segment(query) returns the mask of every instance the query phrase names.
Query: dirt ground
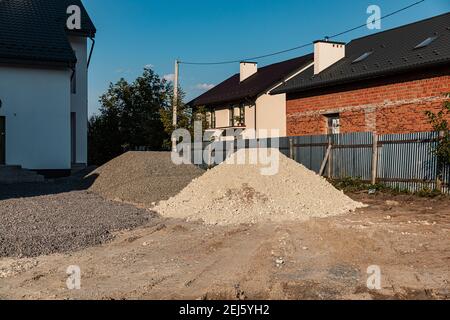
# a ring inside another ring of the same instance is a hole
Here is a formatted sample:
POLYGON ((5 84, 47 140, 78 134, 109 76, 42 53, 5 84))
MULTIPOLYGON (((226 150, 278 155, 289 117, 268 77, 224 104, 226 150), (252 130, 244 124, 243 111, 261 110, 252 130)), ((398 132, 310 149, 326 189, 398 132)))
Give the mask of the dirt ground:
POLYGON ((313 219, 306 222, 277 223, 234 226, 213 226, 171 219, 154 218, 149 224, 136 230, 119 232, 113 242, 71 254, 55 255, 24 259, 0 259, 0 299, 297 299, 450 299, 450 200, 446 198, 431 199, 409 196, 367 195, 362 193, 350 195, 354 199, 369 204, 369 208, 359 209, 355 213, 337 217, 313 219), (68 290, 66 284, 67 277, 66 270, 71 264, 81 267, 81 290, 68 290), (367 267, 378 264, 382 273, 381 290, 368 290, 367 285, 367 267))

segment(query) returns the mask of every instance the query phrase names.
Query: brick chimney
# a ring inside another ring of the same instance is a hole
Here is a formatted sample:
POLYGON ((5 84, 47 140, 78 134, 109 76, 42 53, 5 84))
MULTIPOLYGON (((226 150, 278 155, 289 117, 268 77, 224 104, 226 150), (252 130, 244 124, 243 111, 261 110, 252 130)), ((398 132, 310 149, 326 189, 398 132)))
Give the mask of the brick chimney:
POLYGON ((319 40, 314 42, 314 74, 316 75, 340 60, 345 57, 345 43, 341 42, 335 42, 324 40, 319 40))
POLYGON ((244 61, 240 63, 240 82, 244 81, 245 80, 256 73, 257 73, 258 68, 257 67, 257 63, 255 62, 250 62, 244 61))

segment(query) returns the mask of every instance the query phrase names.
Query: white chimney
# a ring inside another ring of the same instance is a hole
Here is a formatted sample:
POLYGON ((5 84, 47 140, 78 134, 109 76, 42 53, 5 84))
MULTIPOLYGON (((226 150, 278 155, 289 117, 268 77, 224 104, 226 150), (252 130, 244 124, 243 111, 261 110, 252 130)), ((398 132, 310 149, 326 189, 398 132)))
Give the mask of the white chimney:
POLYGON ((314 41, 314 74, 316 75, 340 60, 345 57, 345 43, 339 42, 333 42, 324 40, 314 41))
POLYGON ((240 82, 241 82, 245 80, 256 73, 257 73, 258 68, 257 67, 257 63, 255 62, 248 62, 244 61, 240 63, 240 82))

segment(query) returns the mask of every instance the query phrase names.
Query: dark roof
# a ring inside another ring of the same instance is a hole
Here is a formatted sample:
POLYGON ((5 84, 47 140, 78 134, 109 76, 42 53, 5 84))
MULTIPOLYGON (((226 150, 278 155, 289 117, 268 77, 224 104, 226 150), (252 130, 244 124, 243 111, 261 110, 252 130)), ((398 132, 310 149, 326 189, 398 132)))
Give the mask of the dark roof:
POLYGON ((312 89, 342 84, 379 77, 387 76, 403 72, 412 71, 416 69, 447 64, 450 62, 450 12, 438 16, 354 40, 346 45, 346 57, 314 76, 314 67, 309 68, 285 83, 271 92, 272 94, 296 92, 300 92, 312 89), (415 48, 426 39, 438 37, 424 48, 415 48), (363 58, 360 62, 353 62, 359 58, 363 58))
POLYGON ((93 24, 80 0, 2 0, 0 3, 0 63, 54 64, 70 66, 76 63, 76 58, 68 39, 68 35, 73 35, 94 36, 96 31, 93 24), (66 29, 66 21, 69 16, 66 12, 69 5, 78 5, 81 9, 82 17, 81 15, 82 29, 75 32, 66 29))
POLYGON ((278 63, 266 66, 258 69, 257 73, 240 83, 240 75, 236 74, 226 80, 200 96, 189 103, 192 106, 211 105, 229 102, 239 101, 246 98, 253 98, 280 82, 291 74, 306 66, 313 61, 313 54, 304 56, 278 63))

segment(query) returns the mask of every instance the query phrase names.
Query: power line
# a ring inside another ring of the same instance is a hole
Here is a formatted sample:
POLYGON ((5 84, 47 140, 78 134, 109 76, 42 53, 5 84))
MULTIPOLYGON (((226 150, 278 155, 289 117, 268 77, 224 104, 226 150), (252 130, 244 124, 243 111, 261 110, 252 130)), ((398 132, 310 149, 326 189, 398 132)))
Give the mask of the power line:
MULTIPOLYGON (((386 15, 374 20, 373 22, 377 22, 401 12, 411 8, 422 3, 426 1, 427 0, 422 0, 411 4, 405 7, 390 13, 386 15)), ((356 30, 366 26, 368 24, 363 24, 359 26, 358 26, 340 33, 333 35, 327 38, 331 39, 342 35, 356 30)))
MULTIPOLYGON (((310 42, 292 48, 263 55, 244 59, 234 60, 215 62, 189 62, 179 61, 180 64, 191 65, 220 65, 238 63, 242 61, 246 61, 257 60, 264 58, 270 57, 297 50, 310 46, 314 43, 310 42)), ((409 9, 422 3, 427 0, 421 0, 407 6, 390 13, 379 18, 374 20, 373 22, 377 22, 409 9)), ((347 30, 325 38, 328 39, 332 39, 354 31, 361 28, 366 26, 368 24, 366 23, 347 30)))

